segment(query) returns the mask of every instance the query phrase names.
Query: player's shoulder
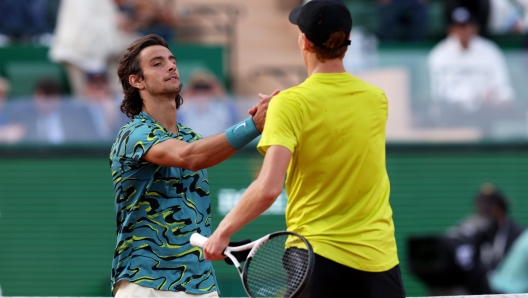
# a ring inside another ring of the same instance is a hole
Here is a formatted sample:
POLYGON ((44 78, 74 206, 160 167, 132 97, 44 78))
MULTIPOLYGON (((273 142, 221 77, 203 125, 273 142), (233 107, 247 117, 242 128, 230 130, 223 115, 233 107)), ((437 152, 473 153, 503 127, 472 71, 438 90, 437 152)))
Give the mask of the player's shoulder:
POLYGON ((149 118, 142 117, 140 115, 135 117, 129 122, 124 126, 121 129, 118 135, 118 141, 123 142, 133 142, 153 140, 157 138, 162 138, 167 137, 172 134, 171 132, 166 129, 158 123, 149 118))
POLYGON ((133 119, 120 129, 124 131, 131 133, 138 133, 155 130, 160 128, 158 124, 147 119, 142 118, 138 117, 136 117, 133 119))
POLYGON ((368 97, 375 98, 382 97, 380 98, 385 98, 385 91, 380 87, 366 81, 358 77, 353 76, 354 80, 353 79, 354 84, 353 91, 354 89, 354 94, 358 94, 367 95, 368 97))
POLYGON ((380 87, 366 81, 358 77, 353 77, 355 78, 354 82, 355 84, 357 89, 364 89, 371 92, 378 93, 382 93, 384 92, 380 87))
POLYGON ((317 91, 320 91, 321 86, 317 85, 316 81, 310 78, 297 85, 281 91, 278 96, 279 97, 289 101, 294 102, 308 98, 312 95, 317 91))
POLYGON ((179 133, 180 134, 176 137, 181 140, 185 140, 189 142, 191 142, 202 139, 204 137, 203 136, 195 131, 191 128, 180 123, 177 123, 179 133))
POLYGON ((273 103, 274 105, 279 103, 282 105, 294 105, 302 102, 303 98, 305 97, 306 89, 306 88, 300 85, 283 90, 281 90, 279 94, 274 97, 270 103, 271 104, 273 103))

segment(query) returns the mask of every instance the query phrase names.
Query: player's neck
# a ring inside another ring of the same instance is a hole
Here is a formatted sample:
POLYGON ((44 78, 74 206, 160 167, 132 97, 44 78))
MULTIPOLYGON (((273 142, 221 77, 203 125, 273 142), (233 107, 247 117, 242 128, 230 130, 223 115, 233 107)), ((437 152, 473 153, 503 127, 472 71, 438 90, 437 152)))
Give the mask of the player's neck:
POLYGON ((177 122, 176 117, 177 113, 176 104, 174 100, 170 101, 166 100, 161 101, 157 100, 156 101, 148 100, 144 100, 143 105, 142 111, 146 113, 151 117, 158 123, 176 135, 178 131, 176 123, 177 122))
POLYGON ((308 76, 318 73, 341 73, 346 71, 344 67, 341 59, 335 59, 327 60, 323 62, 318 61, 315 56, 307 60, 308 76))

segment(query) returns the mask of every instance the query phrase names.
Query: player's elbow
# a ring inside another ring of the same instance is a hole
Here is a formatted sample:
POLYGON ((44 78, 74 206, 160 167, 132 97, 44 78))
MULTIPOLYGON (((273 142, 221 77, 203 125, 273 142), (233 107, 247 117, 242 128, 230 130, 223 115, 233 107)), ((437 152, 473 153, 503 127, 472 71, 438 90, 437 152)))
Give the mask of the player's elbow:
POLYGON ((184 165, 185 164, 184 168, 191 171, 196 172, 203 169, 204 168, 202 162, 196 158, 190 157, 184 159, 185 161, 184 165))
POLYGON ((203 169, 204 168, 203 163, 203 159, 198 155, 194 153, 191 147, 189 147, 177 153, 177 156, 174 157, 178 161, 179 167, 195 172, 203 169))
POLYGON ((260 188, 260 192, 262 200, 266 202, 270 205, 275 201, 282 192, 283 190, 283 186, 281 185, 277 185, 269 184, 267 185, 263 184, 260 188))

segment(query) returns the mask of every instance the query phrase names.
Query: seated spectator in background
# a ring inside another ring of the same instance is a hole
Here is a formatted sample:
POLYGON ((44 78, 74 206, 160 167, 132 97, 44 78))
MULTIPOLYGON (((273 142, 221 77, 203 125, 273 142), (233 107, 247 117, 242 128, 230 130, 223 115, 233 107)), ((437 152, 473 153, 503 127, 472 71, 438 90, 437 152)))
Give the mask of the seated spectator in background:
POLYGON ((113 140, 121 127, 127 123, 127 118, 119 110, 119 102, 116 101, 110 89, 106 75, 102 73, 88 74, 86 87, 84 95, 85 100, 99 137, 103 140, 113 140))
POLYGON ((455 126, 480 126, 486 135, 491 129, 492 120, 505 117, 510 112, 508 107, 512 102, 514 94, 504 56, 500 49, 492 42, 478 35, 479 27, 474 18, 466 8, 460 7, 453 11, 447 38, 442 41, 433 48, 428 57, 428 64, 430 75, 432 100, 435 106, 432 117, 440 119, 444 116, 450 116, 449 121, 444 125, 455 126))
POLYGON ((489 27, 490 33, 495 34, 518 33, 524 33, 528 32, 528 0, 490 0, 491 7, 489 21, 489 27))
POLYGON ((67 73, 72 92, 75 97, 81 98, 85 89, 87 74, 106 72, 113 92, 118 93, 122 92, 117 76, 117 62, 120 56, 137 36, 136 32, 131 32, 125 21, 120 23, 118 8, 113 0, 91 0, 87 1, 69 0, 61 0, 59 8, 58 17, 54 39, 49 52, 51 60, 63 64, 67 73))
POLYGON ((523 232, 524 229, 513 220, 509 215, 509 206, 507 198, 491 183, 485 183, 481 187, 474 200, 475 213, 467 218, 458 226, 452 229, 448 235, 453 238, 467 238, 471 240, 467 244, 459 246, 456 251, 455 257, 458 264, 467 271, 467 277, 465 280, 465 284, 470 294, 490 294, 494 292, 490 289, 488 278, 509 251, 513 244, 523 232))
POLYGON ((491 183, 486 183, 481 188, 475 199, 475 203, 476 215, 488 220, 489 224, 487 232, 483 234, 480 248, 481 260, 487 268, 491 270, 495 269, 497 265, 508 251, 514 242, 520 235, 524 229, 513 220, 509 215, 509 206, 507 198, 491 183))
POLYGON ((53 27, 53 20, 48 20, 48 1, 44 0, 0 0, 0 33, 7 37, 7 42, 27 42, 33 37, 42 35, 46 33, 50 34, 53 27))
MULTIPOLYGON (((490 278, 494 270, 501 271, 501 264, 510 253, 517 250, 516 243, 523 232, 523 228, 514 221, 509 214, 508 198, 491 183, 484 183, 472 199, 474 211, 455 226, 450 227, 443 235, 432 235, 414 236, 409 239, 408 247, 410 270, 429 286, 431 296, 472 295, 478 295, 493 294, 492 284, 490 288, 490 278)), ((501 274, 511 274, 505 272, 501 274)))
POLYGON ((428 0, 378 0, 378 18, 380 23, 379 34, 381 41, 409 41, 416 42, 423 41, 426 37, 428 22, 428 0))
POLYGON ((184 88, 183 97, 186 101, 181 107, 178 113, 178 122, 193 129, 204 137, 210 136, 221 132, 233 125, 238 121, 238 117, 235 105, 228 99, 225 91, 218 79, 211 73, 205 70, 197 70, 190 75, 188 86, 184 88))
POLYGON ((488 36, 488 27, 490 16, 491 3, 489 2, 493 0, 445 0, 445 17, 446 23, 451 24, 452 20, 453 12, 457 9, 461 7, 467 9, 472 16, 474 22, 478 25, 479 29, 479 34, 484 36, 488 36))
POLYGON ((133 29, 144 35, 151 34, 156 34, 161 36, 169 42, 173 42, 175 39, 175 29, 178 24, 178 15, 176 7, 176 0, 151 0, 147 1, 141 0, 114 0, 117 4, 121 12, 127 14, 135 28, 133 29))
POLYGON ((66 102, 61 99, 61 95, 60 85, 55 80, 47 79, 43 79, 38 82, 33 95, 33 101, 20 106, 18 110, 14 112, 15 118, 19 124, 24 126, 25 130, 23 141, 28 142, 59 144, 72 142, 95 141, 100 140, 93 123, 84 105, 81 105, 77 102, 66 102))
POLYGON ((501 294, 528 293, 528 230, 525 230, 521 236, 514 242, 511 248, 492 275, 490 281, 490 285, 493 291, 501 294))
POLYGON ((7 101, 7 96, 9 92, 10 86, 9 82, 5 78, 0 78, 0 143, 15 143, 21 140, 23 136, 25 131, 23 125, 15 124, 11 117, 11 109, 9 109, 7 101))

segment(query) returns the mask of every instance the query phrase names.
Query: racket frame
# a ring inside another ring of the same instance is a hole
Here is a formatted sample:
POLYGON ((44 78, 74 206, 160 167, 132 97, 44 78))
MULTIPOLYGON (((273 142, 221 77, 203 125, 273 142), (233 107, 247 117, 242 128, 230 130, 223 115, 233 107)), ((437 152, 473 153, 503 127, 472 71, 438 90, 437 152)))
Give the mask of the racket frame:
MULTIPOLYGON (((313 269, 315 260, 315 256, 311 244, 302 236, 294 232, 288 231, 279 231, 264 236, 250 243, 241 246, 233 247, 226 247, 223 254, 230 258, 234 265, 237 269, 243 285, 244 289, 248 295, 248 296, 253 297, 249 292, 246 280, 248 268, 252 258, 263 244, 270 239, 283 235, 292 235, 297 237, 303 241, 310 257, 306 274, 301 282, 301 285, 291 297, 295 297, 303 291, 306 286, 306 282, 310 279, 313 269), (242 268, 239 261, 230 253, 233 252, 243 251, 251 249, 244 263, 244 267, 242 268)), ((204 243, 209 239, 197 233, 191 235, 190 242, 193 246, 203 247, 204 243)))
MULTIPOLYGON (((233 247, 227 246, 223 253, 223 254, 230 258, 234 265, 237 269, 239 273, 241 279, 243 282, 242 277, 243 269, 236 257, 232 256, 231 252, 237 252, 241 251, 250 250, 250 254, 254 251, 255 247, 259 247, 262 243, 268 239, 269 239, 270 234, 256 240, 252 242, 241 246, 233 247)), ((204 243, 208 240, 208 238, 197 233, 191 234, 190 244, 194 246, 203 247, 204 243)))
POLYGON ((244 263, 244 267, 241 273, 241 277, 244 288, 249 297, 253 297, 248 289, 249 287, 247 283, 247 276, 248 268, 252 258, 263 244, 270 239, 283 235, 292 235, 297 237, 302 240, 305 245, 309 255, 309 262, 307 265, 307 273, 304 277, 300 284, 301 285, 291 297, 296 297, 305 289, 307 282, 311 277, 315 261, 315 256, 311 245, 304 237, 297 233, 290 231, 279 231, 267 235, 259 239, 254 242, 254 246, 249 253, 244 263))
POLYGON ((243 283, 244 283, 243 274, 245 266, 245 264, 242 268, 237 258, 232 255, 231 252, 235 252, 244 251, 250 249, 251 249, 244 263, 246 264, 249 257, 254 255, 255 253, 262 244, 269 239, 270 235, 267 235, 250 243, 241 246, 233 247, 229 247, 229 246, 224 250, 224 254, 229 257, 238 270, 239 272, 240 277, 243 283))

